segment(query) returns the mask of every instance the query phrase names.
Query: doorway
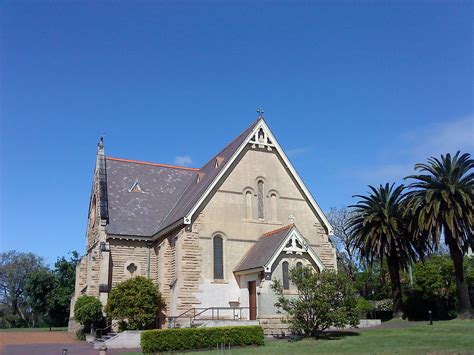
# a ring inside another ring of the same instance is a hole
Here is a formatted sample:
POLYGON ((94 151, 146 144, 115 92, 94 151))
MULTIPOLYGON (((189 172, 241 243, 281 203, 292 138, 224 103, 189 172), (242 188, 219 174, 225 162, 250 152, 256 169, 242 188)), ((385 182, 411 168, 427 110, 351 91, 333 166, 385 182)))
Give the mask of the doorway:
POLYGON ((256 293, 256 281, 250 281, 249 283, 248 281, 249 299, 249 319, 252 320, 256 320, 256 293))

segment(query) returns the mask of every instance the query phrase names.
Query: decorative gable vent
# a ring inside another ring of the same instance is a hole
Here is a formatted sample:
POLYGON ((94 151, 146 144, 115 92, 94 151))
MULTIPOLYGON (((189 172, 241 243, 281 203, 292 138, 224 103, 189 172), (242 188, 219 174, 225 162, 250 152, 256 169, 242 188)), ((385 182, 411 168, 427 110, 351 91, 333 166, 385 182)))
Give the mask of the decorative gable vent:
POLYGON ((216 156, 215 163, 215 169, 216 169, 221 166, 222 162, 223 162, 224 158, 220 156, 218 156, 217 158, 216 156))
POLYGON ((142 190, 138 182, 138 178, 134 183, 129 189, 128 191, 131 192, 142 192, 142 190))
POLYGON ((196 183, 199 183, 205 175, 205 173, 201 172, 200 171, 197 175, 197 178, 196 183))
POLYGON ((272 141, 269 136, 268 132, 263 128, 265 127, 260 127, 250 139, 250 143, 252 143, 252 148, 256 149, 257 145, 259 148, 267 148, 267 150, 271 150, 274 145, 272 141))

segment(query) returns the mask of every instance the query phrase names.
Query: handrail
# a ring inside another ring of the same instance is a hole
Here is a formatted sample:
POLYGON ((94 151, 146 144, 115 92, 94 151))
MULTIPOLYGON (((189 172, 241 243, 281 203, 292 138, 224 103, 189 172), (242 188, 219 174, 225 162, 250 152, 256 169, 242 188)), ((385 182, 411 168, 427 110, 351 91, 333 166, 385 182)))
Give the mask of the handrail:
POLYGON ((103 328, 100 328, 96 329, 96 336, 99 338, 101 338, 104 330, 111 328, 112 326, 117 324, 118 322, 119 321, 113 322, 113 320, 110 324, 103 328))
MULTIPOLYGON (((186 310, 177 316, 168 317, 169 321, 169 327, 172 328, 176 326, 176 320, 182 318, 189 318, 190 323, 190 327, 196 319, 203 320, 211 320, 220 319, 219 314, 221 310, 228 311, 232 311, 234 321, 238 316, 238 319, 242 320, 242 310, 250 310, 252 307, 211 307, 203 308, 197 307, 186 310), (211 311, 211 318, 206 318, 198 317, 209 311, 211 311), (191 311, 192 313, 191 315, 187 316, 191 311), (239 315, 236 314, 236 311, 238 311, 239 315)), ((257 308, 258 307, 253 307, 256 311, 257 308)))

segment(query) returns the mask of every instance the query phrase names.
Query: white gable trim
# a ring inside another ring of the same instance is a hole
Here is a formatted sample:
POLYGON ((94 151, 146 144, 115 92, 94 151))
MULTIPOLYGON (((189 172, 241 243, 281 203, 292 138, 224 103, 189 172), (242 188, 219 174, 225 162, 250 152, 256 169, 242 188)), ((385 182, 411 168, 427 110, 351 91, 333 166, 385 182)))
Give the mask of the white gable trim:
POLYGON ((263 119, 260 119, 257 124, 226 164, 200 198, 190 211, 184 218, 183 224, 190 224, 195 213, 227 171, 238 156, 246 146, 248 144, 265 145, 269 150, 273 146, 277 151, 279 153, 288 169, 299 185, 303 194, 308 200, 326 227, 331 236, 333 233, 333 229, 323 212, 299 176, 291 163, 269 128, 263 119), (262 128, 268 139, 269 137, 271 143, 251 141, 258 133, 262 128))
POLYGON ((269 260, 264 266, 264 272, 271 272, 273 265, 280 255, 281 253, 303 255, 303 253, 308 253, 311 258, 316 264, 321 271, 325 269, 324 265, 319 257, 309 245, 296 228, 293 227, 269 260), (286 246, 291 239, 292 245, 289 247, 286 246), (297 240, 301 246, 300 248, 296 243, 297 240))

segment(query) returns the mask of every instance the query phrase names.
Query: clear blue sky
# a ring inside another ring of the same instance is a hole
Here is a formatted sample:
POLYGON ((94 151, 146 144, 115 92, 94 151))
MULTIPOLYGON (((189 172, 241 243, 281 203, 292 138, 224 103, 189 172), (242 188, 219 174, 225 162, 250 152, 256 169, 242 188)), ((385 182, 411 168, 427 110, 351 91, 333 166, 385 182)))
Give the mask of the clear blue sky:
POLYGON ((396 181, 410 173, 414 162, 423 161, 430 155, 461 149, 473 153, 473 2, 341 2, 334 6, 331 2, 238 2, 233 3, 180 1, 176 2, 8 1, 0 4, 1 184, 1 251, 13 249, 36 252, 50 262, 74 249, 84 253, 87 211, 98 136, 105 134, 106 155, 164 163, 182 162, 198 167, 238 134, 256 118, 255 108, 264 107, 267 121, 296 168, 324 210, 353 203, 352 194, 367 192, 367 185, 396 181))

